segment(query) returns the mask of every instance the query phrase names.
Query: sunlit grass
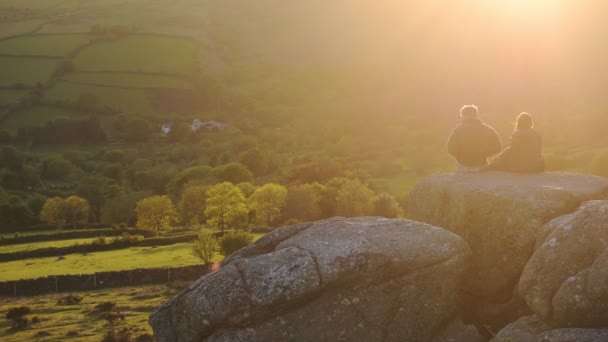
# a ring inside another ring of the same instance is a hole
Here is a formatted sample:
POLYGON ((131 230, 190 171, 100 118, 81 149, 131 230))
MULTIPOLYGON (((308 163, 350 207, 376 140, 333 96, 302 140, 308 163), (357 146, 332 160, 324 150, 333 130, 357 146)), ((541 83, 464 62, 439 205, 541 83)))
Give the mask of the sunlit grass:
POLYGON ((126 315, 125 322, 119 322, 115 327, 117 329, 129 328, 135 336, 145 333, 152 333, 148 320, 150 313, 160 304, 178 291, 170 289, 165 285, 152 285, 150 286, 128 287, 113 289, 106 289, 76 293, 84 298, 80 304, 72 305, 57 305, 57 301, 67 294, 57 294, 20 298, 0 298, 0 339, 4 342, 18 342, 31 340, 32 336, 42 331, 47 332, 51 335, 47 337, 36 338, 36 341, 58 341, 69 340, 87 342, 98 342, 106 331, 111 330, 115 326, 108 324, 103 315, 93 311, 96 304, 109 301, 115 302, 118 309, 126 315), (10 329, 10 322, 3 317, 8 309, 16 306, 28 306, 32 309, 32 313, 29 317, 38 317, 42 322, 32 325, 25 330, 15 331, 10 329), (71 331, 79 333, 75 338, 65 338, 66 334, 71 331))

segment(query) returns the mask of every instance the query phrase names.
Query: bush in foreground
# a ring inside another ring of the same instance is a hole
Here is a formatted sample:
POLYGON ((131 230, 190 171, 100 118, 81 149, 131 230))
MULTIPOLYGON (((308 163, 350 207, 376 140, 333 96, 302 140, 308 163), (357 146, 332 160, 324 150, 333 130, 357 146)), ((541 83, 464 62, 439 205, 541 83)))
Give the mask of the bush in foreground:
POLYGON ((204 264, 209 264, 217 252, 218 246, 218 242, 216 238, 210 233, 202 233, 193 241, 192 250, 192 254, 196 256, 201 259, 204 264))
POLYGON ((253 240, 253 236, 246 232, 242 231, 233 231, 235 232, 230 232, 221 237, 219 241, 220 247, 222 252, 226 257, 238 250, 251 244, 253 240))

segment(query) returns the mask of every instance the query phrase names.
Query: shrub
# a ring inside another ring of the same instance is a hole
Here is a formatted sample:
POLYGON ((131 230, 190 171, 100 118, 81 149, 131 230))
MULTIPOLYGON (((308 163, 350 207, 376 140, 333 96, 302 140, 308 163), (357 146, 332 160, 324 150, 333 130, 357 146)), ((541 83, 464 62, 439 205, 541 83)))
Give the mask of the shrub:
POLYGON ((107 242, 105 236, 100 236, 91 242, 93 243, 91 244, 96 245, 105 245, 107 242))
POLYGON ((119 331, 112 330, 107 332, 103 337, 101 341, 102 342, 131 342, 131 333, 127 330, 129 329, 125 328, 119 331))
POLYGON ((124 321, 125 320, 125 316, 122 312, 118 311, 112 311, 107 314, 106 319, 110 324, 114 324, 116 321, 120 320, 124 321))
POLYGON ((26 306, 23 306, 19 307, 14 307, 9 309, 5 317, 9 320, 13 320, 17 318, 20 318, 31 313, 32 311, 30 307, 26 306))
POLYGON ((58 298, 57 305, 72 305, 79 304, 83 299, 83 297, 81 296, 69 294, 69 295, 63 297, 59 299, 58 298))
POLYGON ((250 244, 253 240, 253 236, 243 231, 237 231, 233 232, 230 232, 221 237, 219 241, 220 247, 223 254, 227 256, 244 247, 250 244))
POLYGON ((99 312, 109 312, 113 310, 117 304, 114 302, 106 301, 108 302, 102 302, 98 304, 94 307, 95 310, 99 312))
POLYGON ((213 235, 209 233, 202 233, 193 241, 192 248, 192 254, 196 256, 201 259, 204 264, 209 264, 215 255, 217 251, 218 245, 217 239, 213 235))

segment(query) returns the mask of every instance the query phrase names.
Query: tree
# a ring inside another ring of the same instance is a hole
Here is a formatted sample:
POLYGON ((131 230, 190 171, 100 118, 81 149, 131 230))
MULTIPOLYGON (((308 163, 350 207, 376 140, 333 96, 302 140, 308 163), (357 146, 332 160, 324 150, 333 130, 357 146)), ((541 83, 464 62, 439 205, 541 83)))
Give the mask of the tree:
POLYGON ((65 206, 64 200, 59 197, 54 197, 47 199, 42 208, 40 214, 40 219, 41 221, 51 225, 56 225, 59 229, 66 223, 65 206))
POLYGON ((85 224, 88 220, 90 212, 90 207, 88 201, 85 199, 74 195, 65 199, 64 203, 65 207, 65 219, 66 223, 71 224, 75 229, 77 225, 85 224))
POLYGON ((150 192, 132 192, 114 197, 106 201, 106 203, 102 209, 100 222, 108 224, 119 224, 124 223, 129 226, 133 226, 136 224, 137 218, 135 214, 135 210, 137 202, 149 196, 150 192))
POLYGON ((403 211, 399 204, 393 196, 385 192, 374 197, 372 201, 373 205, 373 215, 378 216, 390 218, 395 218, 399 217, 403 215, 403 211))
POLYGON ((308 184, 292 187, 288 189, 285 205, 285 209, 284 214, 286 218, 293 218, 305 222, 317 220, 321 218, 321 210, 320 206, 321 194, 315 191, 315 186, 308 184))
POLYGON ((152 228, 158 231, 165 228, 169 228, 177 222, 177 212, 170 198, 165 195, 161 196, 157 195, 149 197, 137 202, 136 208, 135 210, 137 214, 137 222, 136 226, 139 228, 152 228))
POLYGON ((336 199, 336 210, 338 215, 348 217, 367 215, 371 212, 372 206, 372 199, 374 195, 373 191, 363 184, 358 180, 348 180, 342 185, 338 191, 336 199))
POLYGON ((205 232, 199 235, 198 238, 193 241, 192 250, 192 254, 196 256, 202 260, 204 264, 209 264, 217 252, 218 248, 218 241, 211 233, 205 232))
POLYGON ((243 165, 239 163, 230 163, 214 169, 217 178, 221 181, 234 183, 249 182, 253 180, 253 175, 249 169, 243 165))
POLYGON ((279 217, 285 205, 285 201, 287 196, 287 189, 281 185, 273 183, 268 183, 259 188, 252 194, 251 198, 252 206, 256 211, 259 220, 264 224, 269 225, 273 225, 278 217, 279 217))
POLYGON ((225 226, 232 226, 242 217, 247 215, 247 211, 246 202, 241 190, 230 182, 225 182, 214 185, 207 192, 205 215, 207 216, 207 223, 221 228, 223 235, 225 226))
POLYGON ((182 194, 180 202, 178 206, 181 219, 184 224, 195 225, 206 222, 205 211, 205 203, 209 186, 199 185, 186 188, 182 194))

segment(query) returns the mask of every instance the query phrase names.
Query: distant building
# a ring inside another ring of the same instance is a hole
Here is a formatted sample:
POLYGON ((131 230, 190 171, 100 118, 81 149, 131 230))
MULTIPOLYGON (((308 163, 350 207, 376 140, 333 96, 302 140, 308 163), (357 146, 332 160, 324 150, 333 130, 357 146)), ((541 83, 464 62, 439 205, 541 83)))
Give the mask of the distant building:
POLYGON ((216 121, 212 120, 204 122, 198 119, 194 119, 192 123, 192 129, 194 132, 198 131, 203 128, 205 128, 209 131, 211 131, 215 129, 221 130, 225 128, 230 126, 230 125, 216 121))
POLYGON ((167 135, 171 132, 172 124, 162 124, 161 128, 161 132, 163 135, 167 135))

